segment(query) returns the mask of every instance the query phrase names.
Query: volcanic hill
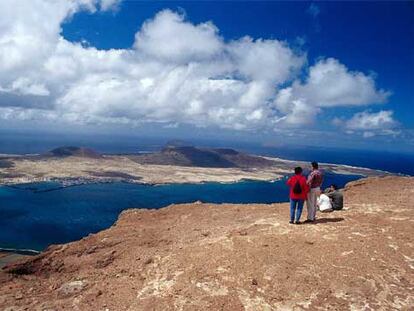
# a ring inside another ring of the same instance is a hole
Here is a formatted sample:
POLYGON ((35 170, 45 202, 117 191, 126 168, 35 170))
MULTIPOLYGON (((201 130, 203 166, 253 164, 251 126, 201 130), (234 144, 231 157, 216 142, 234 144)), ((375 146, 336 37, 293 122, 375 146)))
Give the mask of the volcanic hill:
POLYGON ((130 159, 141 164, 166 165, 171 165, 195 167, 207 167, 228 168, 237 167, 241 168, 262 167, 269 167, 274 165, 274 161, 269 160, 259 156, 251 155, 227 148, 205 148, 190 146, 168 144, 159 152, 130 156, 130 159))
POLYGON ((95 158, 101 158, 100 154, 94 150, 89 148, 73 146, 62 146, 64 147, 59 147, 52 150, 51 150, 42 156, 51 157, 67 157, 71 156, 74 157, 95 158))

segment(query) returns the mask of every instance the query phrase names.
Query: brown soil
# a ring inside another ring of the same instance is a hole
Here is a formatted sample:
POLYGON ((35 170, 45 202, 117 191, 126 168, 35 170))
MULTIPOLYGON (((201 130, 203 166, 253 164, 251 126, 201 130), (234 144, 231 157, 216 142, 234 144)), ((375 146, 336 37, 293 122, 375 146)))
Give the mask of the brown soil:
POLYGON ((117 223, 111 228, 73 243, 52 247, 47 251, 22 263, 8 266, 0 275, 0 309, 15 310, 303 310, 412 310, 414 303, 414 267, 413 214, 414 178, 387 177, 366 179, 349 184, 345 192, 345 210, 327 214, 320 214, 316 224, 288 225, 288 204, 256 205, 219 205, 198 203, 171 206, 160 210, 129 210, 122 213, 117 223))

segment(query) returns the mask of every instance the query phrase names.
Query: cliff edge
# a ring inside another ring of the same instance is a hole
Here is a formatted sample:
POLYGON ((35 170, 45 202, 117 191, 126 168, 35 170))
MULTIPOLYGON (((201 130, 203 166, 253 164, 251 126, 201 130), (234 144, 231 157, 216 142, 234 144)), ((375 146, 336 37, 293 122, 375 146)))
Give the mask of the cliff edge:
POLYGON ((197 203, 171 206, 158 210, 145 210, 133 209, 123 212, 113 227, 75 242, 51 247, 43 253, 28 260, 8 266, 0 273, 0 310, 247 310, 388 310, 392 309, 409 310, 414 306, 414 210, 414 178, 404 177, 366 178, 349 184, 345 190, 345 210, 326 214, 320 214, 316 224, 288 225, 288 204, 261 205, 209 204, 197 203))

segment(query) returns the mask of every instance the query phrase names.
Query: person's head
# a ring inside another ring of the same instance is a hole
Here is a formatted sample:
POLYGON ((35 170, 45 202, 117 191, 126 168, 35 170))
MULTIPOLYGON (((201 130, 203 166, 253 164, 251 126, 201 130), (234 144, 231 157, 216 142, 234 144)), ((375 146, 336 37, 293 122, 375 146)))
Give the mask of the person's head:
POLYGON ((302 172, 303 171, 301 167, 295 167, 294 171, 296 175, 300 175, 302 172))
POLYGON ((313 162, 311 164, 313 170, 314 168, 314 170, 318 169, 318 163, 317 162, 313 162))
POLYGON ((330 187, 331 190, 334 191, 338 189, 337 185, 336 184, 332 184, 330 187))

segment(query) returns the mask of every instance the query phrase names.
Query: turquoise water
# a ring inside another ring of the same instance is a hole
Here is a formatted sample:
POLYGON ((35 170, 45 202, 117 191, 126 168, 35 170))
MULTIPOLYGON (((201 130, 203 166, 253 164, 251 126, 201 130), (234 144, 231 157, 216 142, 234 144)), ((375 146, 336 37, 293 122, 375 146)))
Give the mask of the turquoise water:
MULTIPOLYGON (((211 183, 201 184, 176 184, 155 186, 124 183, 92 184, 63 188, 57 183, 39 183, 20 185, 16 187, 0 187, 0 248, 12 248, 41 250, 49 245, 77 240, 91 233, 95 233, 112 225, 122 210, 129 208, 159 208, 174 203, 184 203, 198 201, 216 203, 267 203, 284 202, 288 200, 288 191, 285 185, 286 179, 274 182, 259 182, 249 181, 230 184, 211 183)), ((325 179, 325 186, 335 183, 343 187, 347 182, 361 178, 360 176, 352 175, 326 174, 325 179)))

